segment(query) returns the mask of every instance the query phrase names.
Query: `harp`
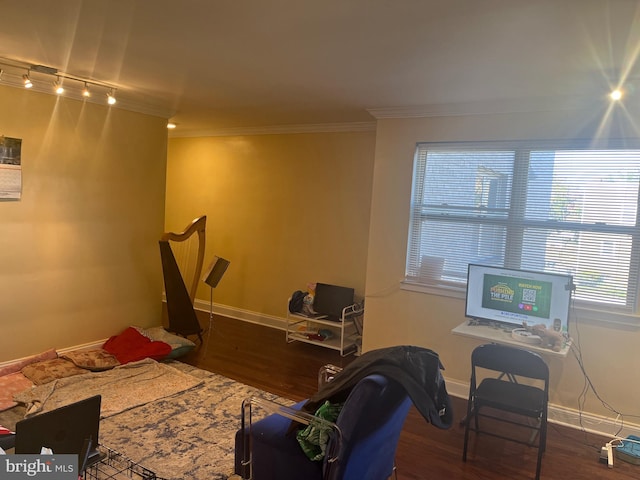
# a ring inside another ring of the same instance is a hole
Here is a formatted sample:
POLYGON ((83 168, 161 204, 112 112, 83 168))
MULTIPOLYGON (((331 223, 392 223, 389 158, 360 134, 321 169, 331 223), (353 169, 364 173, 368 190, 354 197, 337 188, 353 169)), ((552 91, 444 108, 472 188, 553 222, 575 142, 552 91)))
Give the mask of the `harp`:
POLYGON ((169 325, 167 330, 185 336, 197 334, 202 343, 202 330, 193 306, 196 292, 202 269, 205 250, 205 238, 206 216, 198 217, 180 233, 166 232, 162 235, 159 242, 166 297, 169 325))

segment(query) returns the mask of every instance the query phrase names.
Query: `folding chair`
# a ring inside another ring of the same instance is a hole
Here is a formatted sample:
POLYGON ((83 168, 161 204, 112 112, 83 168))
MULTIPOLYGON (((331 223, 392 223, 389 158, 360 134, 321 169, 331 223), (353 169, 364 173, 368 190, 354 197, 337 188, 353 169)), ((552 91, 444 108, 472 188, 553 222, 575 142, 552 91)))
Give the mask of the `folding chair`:
POLYGON ((477 435, 482 433, 515 442, 537 447, 538 453, 535 479, 539 480, 542 458, 546 444, 549 379, 549 371, 547 365, 540 355, 530 351, 504 345, 487 344, 477 347, 472 353, 471 362, 472 366, 470 389, 465 426, 463 461, 467 459, 469 431, 474 431, 477 435), (519 429, 530 429, 531 437, 526 441, 516 436, 517 432, 513 431, 513 436, 480 428, 479 417, 484 417, 515 426, 519 429), (478 383, 478 373, 481 369, 498 373, 497 377, 484 378, 478 383), (504 415, 481 413, 481 409, 487 408, 507 412, 513 415, 504 415), (525 379, 529 379, 526 383, 522 383, 525 379), (531 419, 536 420, 532 425, 531 419))

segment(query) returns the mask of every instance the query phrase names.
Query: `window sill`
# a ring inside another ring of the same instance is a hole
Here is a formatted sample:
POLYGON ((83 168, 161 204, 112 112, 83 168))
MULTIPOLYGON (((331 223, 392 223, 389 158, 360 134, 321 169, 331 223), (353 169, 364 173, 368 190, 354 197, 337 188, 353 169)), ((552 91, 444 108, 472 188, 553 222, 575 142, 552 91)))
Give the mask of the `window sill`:
MULTIPOLYGON (((570 311, 569 328, 577 321, 579 325, 584 322, 599 324, 607 324, 612 326, 629 327, 636 329, 640 329, 640 315, 619 312, 605 311, 587 308, 574 303, 570 311)), ((466 288, 454 285, 442 284, 423 284, 405 280, 401 282, 400 289, 408 291, 459 299, 464 301, 466 297, 466 288)))
POLYGON ((466 289, 460 286, 444 284, 427 284, 408 281, 402 281, 400 286, 401 290, 405 290, 410 291, 448 297, 463 299, 464 300, 466 296, 466 289))

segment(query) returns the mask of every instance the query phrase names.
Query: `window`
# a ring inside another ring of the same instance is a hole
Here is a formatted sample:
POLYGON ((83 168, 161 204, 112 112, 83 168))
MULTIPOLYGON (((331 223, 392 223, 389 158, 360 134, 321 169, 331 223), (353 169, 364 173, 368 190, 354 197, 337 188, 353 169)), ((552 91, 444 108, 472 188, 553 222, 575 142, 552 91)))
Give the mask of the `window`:
POLYGON ((638 205, 640 178, 640 145, 599 149, 575 142, 571 144, 543 142, 490 142, 492 143, 419 144, 416 151, 405 284, 465 288, 467 264, 472 263, 573 275, 576 288, 574 299, 582 307, 634 315, 637 311, 640 234, 638 226, 638 205))

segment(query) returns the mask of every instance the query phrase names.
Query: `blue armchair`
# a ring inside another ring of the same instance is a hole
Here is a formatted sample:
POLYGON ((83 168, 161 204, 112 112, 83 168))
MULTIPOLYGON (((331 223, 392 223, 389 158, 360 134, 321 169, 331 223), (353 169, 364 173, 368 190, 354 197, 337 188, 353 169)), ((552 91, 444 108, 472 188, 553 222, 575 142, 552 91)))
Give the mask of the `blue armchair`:
POLYGON ((370 374, 358 381, 349 394, 335 423, 323 422, 333 426, 334 432, 330 438, 323 461, 312 461, 306 456, 291 429, 291 419, 304 419, 305 415, 301 410, 306 402, 302 402, 290 408, 281 408, 278 412, 241 429, 236 434, 236 447, 235 472, 244 479, 267 480, 321 479, 326 480, 385 480, 393 473, 395 453, 402 427, 412 402, 405 388, 395 381, 380 374, 370 374))

